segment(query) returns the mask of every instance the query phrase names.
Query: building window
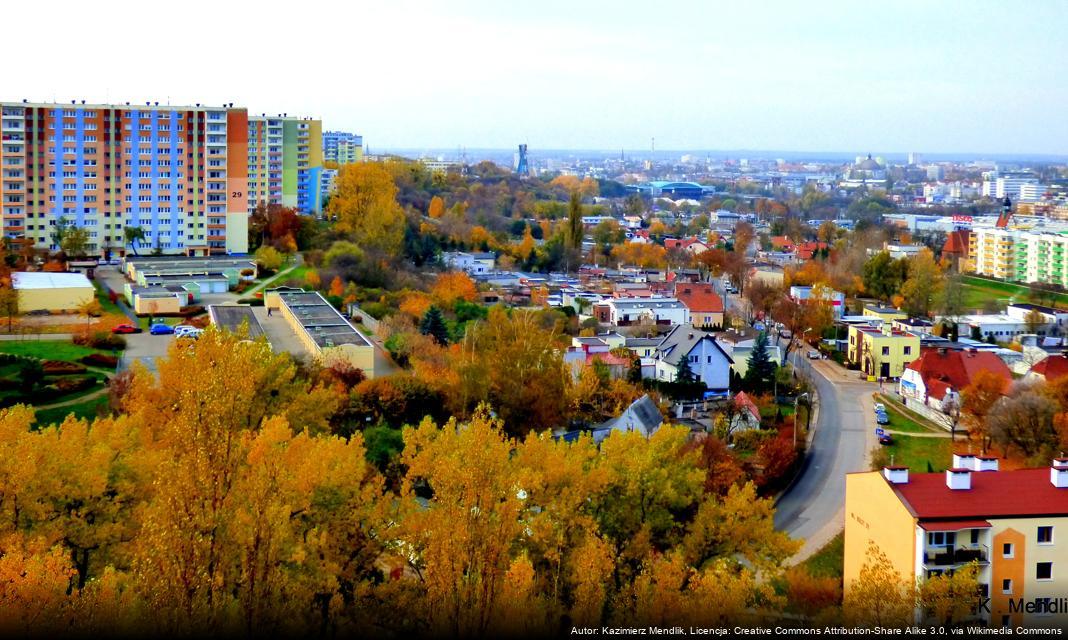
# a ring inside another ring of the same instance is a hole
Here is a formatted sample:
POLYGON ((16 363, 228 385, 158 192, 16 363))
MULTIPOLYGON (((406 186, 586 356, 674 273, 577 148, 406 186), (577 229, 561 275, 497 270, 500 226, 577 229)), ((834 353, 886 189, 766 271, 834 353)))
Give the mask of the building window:
POLYGON ((904 355, 911 355, 911 346, 905 346, 903 350, 904 355))
POLYGON ((1002 552, 1003 558, 1010 558, 1010 559, 1014 557, 1014 545, 1011 543, 1004 543, 1002 552))
POLYGON ((971 529, 971 544, 976 544, 979 542, 979 538, 980 530, 978 529, 971 529))
POLYGON ((1013 592, 1013 583, 1012 579, 1002 579, 1002 593, 1004 594, 1011 595, 1013 592))
POLYGON ((1053 526, 1039 526, 1037 532, 1037 540, 1038 544, 1053 544, 1053 526))
POLYGON ((928 546, 953 546, 955 543, 956 532, 928 532, 928 546))
POLYGON ((1052 562, 1040 562, 1036 564, 1036 580, 1052 580, 1052 562))

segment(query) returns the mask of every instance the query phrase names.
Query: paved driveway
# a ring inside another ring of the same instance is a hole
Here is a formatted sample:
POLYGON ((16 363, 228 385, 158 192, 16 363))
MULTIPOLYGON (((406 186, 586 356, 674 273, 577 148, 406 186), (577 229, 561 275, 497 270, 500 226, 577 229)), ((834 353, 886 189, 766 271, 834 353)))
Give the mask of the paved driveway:
POLYGON ((139 334, 126 334, 127 347, 120 362, 119 369, 121 371, 130 368, 134 362, 140 362, 150 371, 154 373, 158 372, 156 359, 166 356, 168 347, 174 339, 173 334, 159 335, 151 335, 146 331, 139 334))
POLYGON ((798 366, 809 373, 818 391, 819 413, 808 458, 799 480, 778 501, 775 516, 776 529, 787 531, 793 538, 805 539, 804 548, 792 559, 797 562, 811 555, 837 534, 844 526, 845 477, 847 473, 868 470, 870 450, 876 445, 874 433, 874 405, 871 395, 878 385, 856 379, 856 374, 828 361, 811 361, 799 357, 798 366))

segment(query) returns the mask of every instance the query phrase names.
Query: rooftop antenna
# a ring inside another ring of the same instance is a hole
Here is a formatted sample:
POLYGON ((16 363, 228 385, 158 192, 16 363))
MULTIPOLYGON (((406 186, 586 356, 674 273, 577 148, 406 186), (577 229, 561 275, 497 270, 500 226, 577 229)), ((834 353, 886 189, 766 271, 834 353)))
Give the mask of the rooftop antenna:
POLYGON ((655 137, 652 137, 651 140, 651 152, 655 153, 655 137))

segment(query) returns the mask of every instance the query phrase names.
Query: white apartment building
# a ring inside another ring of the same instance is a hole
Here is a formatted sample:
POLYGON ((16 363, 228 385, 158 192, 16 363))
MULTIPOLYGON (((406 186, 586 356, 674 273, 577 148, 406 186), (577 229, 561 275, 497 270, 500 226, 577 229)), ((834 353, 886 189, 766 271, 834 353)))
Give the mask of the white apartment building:
POLYGON ((1016 175, 1018 176, 990 176, 990 178, 984 181, 982 195, 985 197, 1002 199, 1008 196, 1011 200, 1015 201, 1020 199, 1021 188, 1025 185, 1038 185, 1038 179, 1033 177, 1016 175))
POLYGON ((1012 281, 1025 283, 1036 282, 1068 286, 1068 269, 1065 264, 1068 247, 1068 232, 1030 231, 989 227, 974 227, 969 238, 969 265, 975 273, 1012 281))

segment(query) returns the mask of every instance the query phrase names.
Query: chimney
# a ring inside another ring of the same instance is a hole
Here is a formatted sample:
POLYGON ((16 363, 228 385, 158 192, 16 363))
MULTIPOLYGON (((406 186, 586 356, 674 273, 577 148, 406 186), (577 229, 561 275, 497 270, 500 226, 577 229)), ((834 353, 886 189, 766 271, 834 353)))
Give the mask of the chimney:
POLYGON ((1068 488, 1068 458, 1054 458, 1051 470, 1051 484, 1057 488, 1068 488))
POLYGON ((947 354, 947 349, 944 347, 939 347, 937 351, 939 355, 943 356, 947 354))
POLYGON ((998 458, 991 456, 976 456, 974 463, 973 470, 978 472, 995 471, 995 472, 999 470, 999 462, 998 458))
POLYGON ((976 465, 976 455, 971 453, 966 453, 960 454, 954 453, 952 457, 952 467, 958 469, 970 469, 974 470, 976 465))
POLYGON ((886 480, 893 484, 907 484, 908 482, 909 471, 908 467, 902 466, 894 466, 892 467, 885 467, 883 470, 883 474, 886 480))
POLYGON ((952 490, 971 490, 971 475, 972 471, 969 469, 956 468, 946 470, 946 485, 952 490))

